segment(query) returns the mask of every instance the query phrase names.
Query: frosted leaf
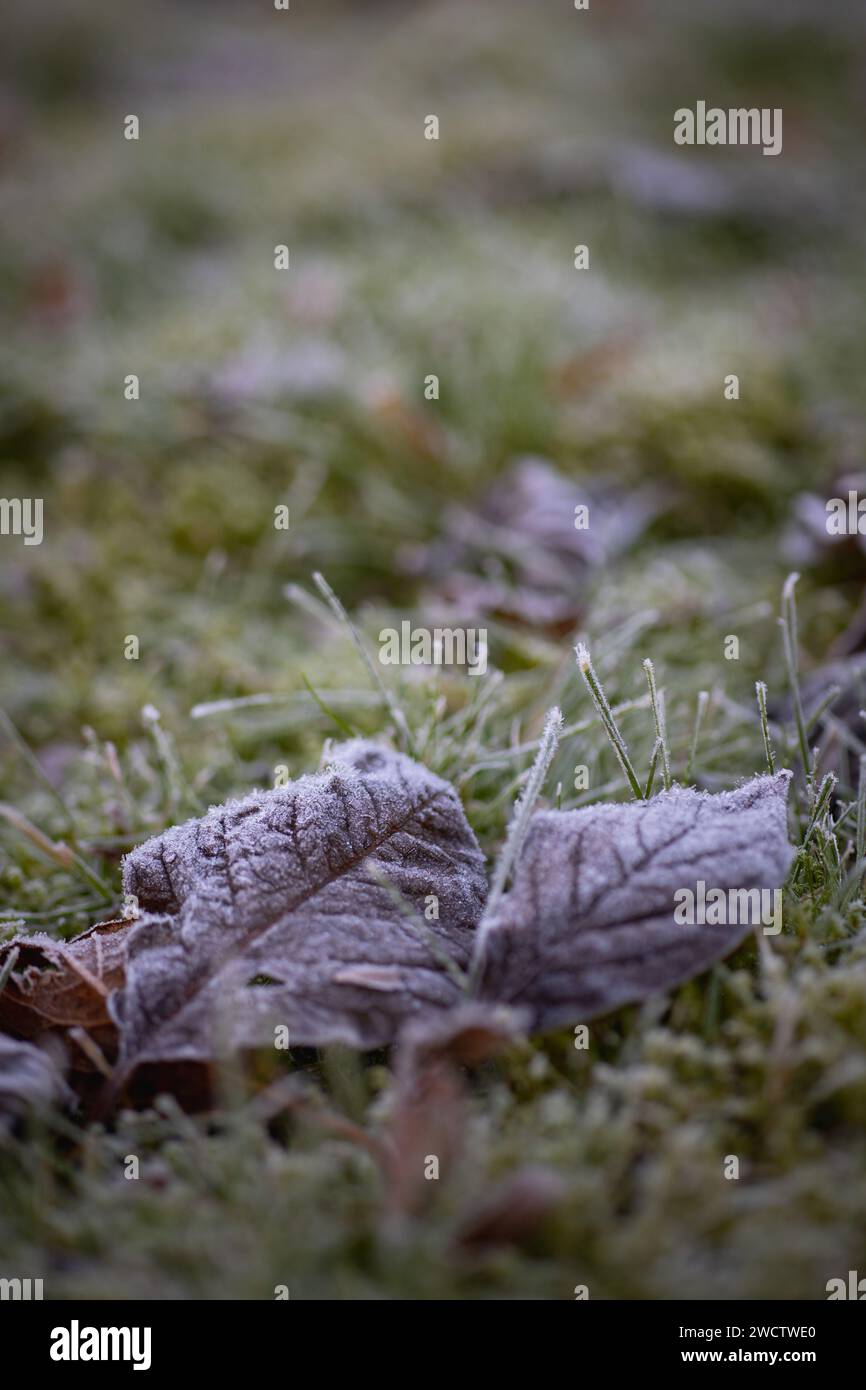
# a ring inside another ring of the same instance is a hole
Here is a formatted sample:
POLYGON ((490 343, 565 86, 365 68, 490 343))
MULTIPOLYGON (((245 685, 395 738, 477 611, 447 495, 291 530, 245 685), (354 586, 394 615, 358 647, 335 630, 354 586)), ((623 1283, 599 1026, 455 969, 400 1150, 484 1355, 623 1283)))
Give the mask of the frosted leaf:
POLYGON ((793 855, 786 833, 786 803, 790 772, 754 778, 739 789, 715 795, 676 787, 645 802, 594 806, 570 812, 536 812, 511 889, 478 940, 478 997, 529 1009, 534 1030, 583 1021, 682 983, 732 951, 753 929, 751 920, 682 925, 674 917, 677 890, 691 889, 697 900, 699 880, 709 889, 776 889, 783 883, 793 855))
MULTIPOLYGON (((123 983, 126 919, 118 919, 97 924, 67 943, 41 933, 18 936, 0 946, 0 970, 14 953, 14 967, 0 996, 0 1026, 25 1039, 51 1031, 83 1026, 95 1040, 108 1047, 112 1044, 115 1030, 109 1016, 107 1002, 111 991, 123 983)), ((79 1054, 75 1064, 80 1065, 86 1060, 79 1054)))
MULTIPOLYGON (((259 791, 169 830, 130 853, 124 867, 124 889, 139 900, 139 917, 99 924, 67 944, 39 934, 0 946, 7 979, 0 1000, 0 1025, 25 1038, 84 1032, 117 1066, 110 1098, 168 1088, 195 1109, 209 1092, 200 1074, 231 1049, 342 1044, 367 1049, 403 1040, 397 1065, 403 1117, 425 1154, 435 1152, 418 1117, 423 1095, 440 1110, 444 1128, 456 1123, 457 1094, 448 1070, 493 1056, 520 1033, 580 1022, 681 983, 735 948, 753 928, 754 917, 682 925, 674 916, 677 890, 774 890, 782 884, 793 854, 786 835, 787 773, 753 779, 737 791, 714 796, 677 788, 642 803, 592 806, 576 812, 536 812, 510 888, 476 936, 486 890, 483 858, 452 786, 409 758, 368 742, 354 741, 337 748, 332 768, 274 791, 259 791), (474 999, 461 989, 461 976, 474 956, 474 999), (438 899, 439 917, 427 922, 423 911, 431 893, 438 899)), ((53 1093, 41 1054, 4 1038, 9 1098, 53 1093)), ((93 1064, 92 1050, 82 1045, 71 1053, 78 1072, 93 1064)), ((417 1174, 411 1164, 402 1201, 412 1203, 417 1174)))
POLYGON ((466 966, 486 889, 483 858, 452 786, 409 758, 362 740, 338 746, 333 769, 272 791, 254 793, 168 831, 131 852, 124 865, 124 890, 137 896, 141 914, 127 934, 126 985, 111 998, 111 1012, 120 1030, 120 1076, 124 1080, 142 1064, 207 1063, 226 1049, 273 1044, 276 1025, 287 1027, 289 1046, 343 1043, 368 1049, 391 1042, 406 1019, 454 1005, 461 992, 447 965, 466 966), (425 899, 432 893, 439 899, 439 920, 424 920, 425 899))

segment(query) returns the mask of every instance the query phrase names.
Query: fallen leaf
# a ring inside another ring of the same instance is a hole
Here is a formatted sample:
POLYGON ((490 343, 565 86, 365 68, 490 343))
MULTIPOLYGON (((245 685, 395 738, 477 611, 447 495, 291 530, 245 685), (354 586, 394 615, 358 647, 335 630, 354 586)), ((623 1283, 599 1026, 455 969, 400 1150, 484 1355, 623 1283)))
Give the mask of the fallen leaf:
POLYGON ((491 1193, 463 1218, 455 1242, 465 1250, 479 1250, 493 1246, 519 1244, 530 1238, 564 1198, 568 1189, 564 1179, 552 1169, 541 1165, 526 1165, 510 1175, 495 1187, 491 1193))
POLYGON ((800 492, 792 500, 789 520, 781 539, 781 548, 786 560, 793 568, 817 570, 823 580, 836 584, 862 585, 866 568, 866 537, 857 530, 839 535, 828 530, 828 500, 839 499, 847 505, 851 491, 862 497, 866 488, 866 475, 860 471, 850 471, 825 478, 820 492, 800 492))
POLYGON ((563 476, 543 458, 525 457, 514 462, 473 508, 452 507, 446 518, 444 539, 426 548, 404 551, 401 562, 407 570, 418 573, 437 583, 436 599, 457 607, 467 619, 486 614, 556 633, 568 631, 579 621, 584 610, 587 583, 593 572, 630 547, 662 509, 665 501, 659 489, 649 486, 626 493, 595 481, 578 481, 563 476), (587 506, 589 525, 575 527, 576 507, 587 506))
POLYGON ((678 787, 640 803, 592 806, 571 812, 535 812, 512 886, 494 917, 479 932, 478 994, 482 999, 529 1008, 534 1031, 580 1022, 683 983, 735 948, 753 928, 750 923, 680 925, 674 918, 677 889, 696 891, 700 879, 708 889, 779 888, 794 856, 786 832, 786 804, 790 772, 754 778, 737 790, 714 795, 678 787))
POLYGON ((253 793, 148 840, 125 859, 123 888, 139 900, 139 917, 99 924, 67 944, 45 936, 19 937, 1 947, 0 1024, 25 1039, 65 1033, 79 1090, 93 1097, 94 1069, 105 1076, 116 1053, 108 1101, 170 1089, 191 1110, 210 1098, 210 1069, 227 1052, 253 1048, 343 1045, 370 1050, 400 1040, 393 1119, 384 1146, 393 1210, 416 1211, 427 1187, 419 1157, 456 1155, 462 1128, 463 1088, 458 1068, 493 1057, 521 1033, 582 1021, 682 983, 740 944, 752 922, 683 926, 674 920, 676 889, 774 889, 782 883, 793 853, 786 836, 787 771, 716 796, 677 788, 644 802, 535 813, 510 891, 477 933, 486 890, 483 858, 452 785, 403 755, 358 739, 334 749, 334 766, 279 790, 253 793), (474 998, 463 988, 467 977, 476 980, 474 998))
MULTIPOLYGON (((856 656, 830 661, 800 679, 801 701, 809 729, 809 744, 817 748, 816 775, 820 779, 829 772, 836 774, 842 787, 856 795, 859 781, 859 760, 866 738, 866 722, 860 715, 866 703, 866 659, 861 651, 856 656), (812 715, 821 710, 814 720, 812 715)), ((795 709, 790 693, 785 693, 769 701, 769 713, 772 720, 794 727, 795 709)))
POLYGON ((460 1073, 451 1059, 433 1050, 424 1051, 408 1045, 401 1048, 397 1061, 391 1110, 385 1132, 381 1159, 385 1181, 386 1205, 392 1214, 403 1217, 417 1214, 436 1192, 438 1182, 431 1179, 429 1165, 435 1161, 435 1179, 446 1180, 453 1175, 463 1141, 466 1110, 466 1089, 460 1073))
MULTIPOLYGON (((85 1029, 101 1047, 110 1051, 114 1045, 116 1030, 108 1010, 108 997, 124 981, 125 936, 130 924, 128 918, 99 923, 68 942, 60 941, 41 933, 13 938, 0 947, 0 970, 11 953, 16 953, 15 966, 0 996, 0 1025, 22 1038, 32 1038, 47 1031, 77 1027, 85 1029)), ((87 1065, 84 1056, 78 1052, 75 1057, 76 1066, 87 1065)))
POLYGON ((15 1124, 28 1110, 45 1108, 52 1104, 69 1102, 71 1095, 64 1082, 59 1060, 48 1051, 24 1041, 0 1033, 0 1136, 11 1131, 15 1124))
POLYGON ((448 1008, 460 999, 460 987, 448 969, 466 967, 486 889, 483 858, 452 786, 409 758, 365 741, 352 741, 334 750, 335 767, 323 775, 304 777, 282 789, 254 793, 168 831, 131 852, 124 865, 124 890, 136 895, 142 913, 127 933, 126 982, 111 1000, 111 1012, 120 1030, 119 1075, 124 1083, 142 1066, 162 1070, 168 1063, 207 1064, 226 1050, 274 1044, 276 1026, 287 1027, 290 1047, 340 1042, 367 1050, 392 1042, 404 1021, 428 1011, 448 1008), (438 919, 427 921, 423 913, 431 895, 437 900, 438 919))
POLYGON ((407 1023, 401 1031, 391 1109, 380 1159, 386 1179, 387 1208, 401 1217, 418 1213, 435 1190, 427 1171, 430 1160, 436 1159, 438 1178, 453 1177, 462 1144, 466 1110, 466 1088, 460 1069, 477 1065, 501 1053, 523 1030, 529 1013, 497 1005, 468 1000, 445 1012, 432 1013, 407 1023))
POLYGON ((468 999, 445 1013, 437 1013, 408 1023, 400 1034, 401 1057, 407 1057, 414 1062, 431 1059, 442 1059, 460 1066, 475 1066, 501 1053, 517 1037, 526 1031, 529 1016, 527 1011, 468 999))

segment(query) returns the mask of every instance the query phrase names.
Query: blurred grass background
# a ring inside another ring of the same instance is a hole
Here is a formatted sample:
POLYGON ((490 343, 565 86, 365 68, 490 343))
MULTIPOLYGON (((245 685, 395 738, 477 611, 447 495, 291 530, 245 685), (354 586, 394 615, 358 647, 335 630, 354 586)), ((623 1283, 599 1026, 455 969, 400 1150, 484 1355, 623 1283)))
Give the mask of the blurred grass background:
MULTIPOLYGON (((307 687, 364 733, 384 728, 352 648, 322 614, 285 597, 321 569, 369 637, 406 616, 451 614, 417 557, 446 531, 448 510, 504 488, 514 458, 538 454, 576 483, 663 490, 667 503, 635 546, 588 581, 579 634, 590 639, 613 700, 641 696, 640 657, 651 653, 665 683, 677 773, 683 775, 699 690, 714 692, 696 776, 713 789, 761 768, 760 732, 751 714, 755 678, 781 695, 783 667, 775 622, 781 581, 796 560, 797 499, 862 465, 866 424, 862 410, 866 17, 848 3, 600 3, 580 14, 563 0, 336 4, 152 3, 142 8, 72 0, 7 6, 0 66, 0 306, 10 328, 0 344, 0 495, 44 497, 45 543, 0 537, 0 702, 66 804, 59 806, 9 737, 0 749, 3 797, 95 859, 116 888, 121 851, 164 824, 271 778, 278 762, 306 772, 338 728, 307 687), (674 147, 673 110, 696 103, 784 108, 784 153, 674 147), (196 704, 254 695, 273 702, 193 719, 196 704), (725 634, 740 635, 740 661, 721 659, 725 634), (575 244, 590 246, 591 270, 573 270, 575 244), (122 139, 126 114, 141 117, 140 141, 122 139), (126 374, 140 375, 141 400, 123 400, 126 374), (291 531, 274 531, 276 505, 291 506, 291 531), (291 270, 274 271, 275 244, 290 246, 291 270), (723 399, 724 376, 739 374, 741 400, 723 399), (440 376, 441 400, 423 399, 427 374, 440 376), (439 115, 440 141, 423 140, 427 114, 439 115), (140 660, 123 659, 126 635, 140 637, 140 660)), ((311 1206, 320 1229, 301 1238, 309 1289, 349 1296, 531 1294, 568 1297, 577 1251, 603 1290, 641 1297, 717 1292, 816 1297, 862 1236, 866 1203, 859 1179, 866 1066, 862 965, 830 972, 825 940, 847 940, 860 918, 831 911, 821 896, 796 907, 790 967, 818 970, 801 1064, 854 1069, 830 1119, 793 1088, 780 1123, 763 1070, 776 1016, 748 968, 683 991, 674 1019, 614 1020, 595 1073, 553 1041, 481 1104, 477 1171, 501 1171, 531 1150, 570 1173, 569 1216, 533 1264, 515 1255, 481 1275, 454 1272, 442 1224, 417 1233, 412 1255, 370 1257, 376 1197, 339 1146, 274 1157, 279 1209, 311 1206), (728 1189, 707 1225, 701 1186, 682 1204, 683 1166, 727 1151, 725 1090, 753 1067, 755 1109, 743 1120, 764 1185, 750 1203, 728 1189), (711 1052, 725 1017, 741 1064, 711 1052), (786 1202, 799 1213, 783 1240, 786 1202)), ((480 733, 472 681, 454 674, 404 675, 401 695, 433 766, 457 779, 485 849, 496 848, 525 761, 506 752, 535 736, 554 697, 573 723, 590 716, 564 638, 492 618, 491 660, 503 673, 480 733)), ((205 1216, 178 1266, 159 1243, 160 1216, 127 1210, 108 1252, 97 1237, 113 1155, 97 1144, 65 1216, 48 1215, 24 1195, 14 1239, 32 1249, 76 1248, 68 1288, 123 1289, 184 1291, 261 1293, 286 1251, 240 1258, 237 1277, 207 1272, 205 1216)), ((0 846, 0 898, 7 917, 69 933, 94 919, 69 878, 5 831, 0 846)), ((866 571, 857 547, 802 567, 803 664, 817 667, 856 613, 866 571)), ((594 796, 617 784, 596 725, 570 738, 553 772, 569 803, 573 764, 587 764, 594 796)), ((242 1245, 267 1223, 252 1181, 220 1214, 242 1245)), ((215 1139, 209 1162, 247 1164, 251 1140, 215 1139)), ((162 1213, 183 1210, 198 1179, 186 1173, 159 1200, 162 1213)), ((628 729, 646 762, 653 738, 646 717, 628 729)))

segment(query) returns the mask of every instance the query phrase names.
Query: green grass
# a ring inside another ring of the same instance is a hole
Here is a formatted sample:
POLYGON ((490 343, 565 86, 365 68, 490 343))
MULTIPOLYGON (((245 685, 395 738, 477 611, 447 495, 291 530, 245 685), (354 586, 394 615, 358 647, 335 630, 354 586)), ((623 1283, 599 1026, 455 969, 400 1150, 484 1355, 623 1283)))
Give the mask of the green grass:
MULTIPOLYGON (((797 765, 796 729, 777 714, 790 683, 777 622, 794 498, 861 460, 866 439, 860 394, 863 151, 851 115, 863 27, 841 5, 780 35, 761 10, 730 26, 709 6, 675 6, 663 21, 627 7, 607 18, 491 1, 468 7, 440 1, 423 7, 292 7, 290 42, 265 7, 163 5, 139 19, 94 2, 37 23, 23 4, 13 22, 11 87, 21 132, 6 154, 0 302, 19 330, 0 346, 1 495, 45 497, 46 541, 38 548, 0 537, 0 704, 62 798, 51 792, 7 729, 0 744, 3 801, 76 851, 107 888, 50 860, 9 822, 0 825, 0 927, 74 934, 116 905, 123 851, 178 819, 273 779, 276 765, 309 772, 345 726, 373 737, 397 732, 350 640, 310 578, 321 570, 366 638, 437 606, 408 559, 446 526, 448 506, 476 500, 520 453, 540 453, 574 479, 664 486, 675 502, 626 555, 589 577, 582 623, 566 637, 490 620, 491 677, 386 672, 421 758, 455 783, 490 861, 501 846, 550 707, 561 707, 566 728, 541 798, 564 807, 630 794, 573 658, 584 640, 644 782, 657 736, 642 661, 651 657, 665 704, 672 777, 685 780, 700 692, 708 692, 690 780, 716 791, 766 766, 754 682, 766 681, 777 765, 797 765), (627 174, 636 146, 673 158, 669 124, 681 90, 719 103, 785 106, 784 157, 719 150, 725 209, 669 207, 627 174), (119 138, 126 111, 143 116, 138 146, 119 138), (421 139, 428 111, 443 121, 439 145, 421 139), (572 270, 575 243, 591 246, 591 271, 572 270), (286 241, 293 269, 274 272, 273 245, 286 241), (141 375, 141 401, 122 400, 126 373, 141 375), (738 372, 742 399, 723 400, 723 377, 738 372), (423 400, 427 373, 440 374, 441 401, 423 400), (276 505, 291 506, 292 530, 273 530, 276 505), (723 659, 726 635, 740 636, 740 660, 723 659), (140 660, 123 659, 126 635, 140 637, 140 660), (573 791, 577 764, 589 768, 589 791, 573 791)), ((809 841, 791 873, 783 936, 751 946, 668 998, 600 1020, 584 1053, 566 1031, 519 1044, 472 1074, 461 1150, 411 1221, 389 1216, 387 1182, 367 1147, 321 1121, 324 1106, 374 1137, 384 1133, 395 1098, 392 1059, 293 1055, 284 1064, 319 1101, 263 1124, 250 1086, 231 1076, 217 1113, 190 1119, 169 1103, 104 1128, 43 1119, 0 1152, 1 1272, 45 1277, 48 1297, 268 1297, 283 1283, 295 1298, 569 1298, 585 1282, 592 1296, 822 1298, 826 1282, 866 1260, 866 910, 856 877, 857 792, 843 766, 834 800, 813 816, 818 788, 798 778, 790 834, 809 841), (457 1254, 455 1232, 498 1181, 525 1163, 549 1164, 565 1182, 562 1202, 525 1243, 457 1254), (741 1157, 740 1181, 722 1177, 727 1154, 741 1157), (122 1176, 130 1153, 143 1160, 138 1183, 122 1176)), ((801 567, 798 660, 808 675, 851 620, 863 591, 863 561, 848 552, 801 567)))

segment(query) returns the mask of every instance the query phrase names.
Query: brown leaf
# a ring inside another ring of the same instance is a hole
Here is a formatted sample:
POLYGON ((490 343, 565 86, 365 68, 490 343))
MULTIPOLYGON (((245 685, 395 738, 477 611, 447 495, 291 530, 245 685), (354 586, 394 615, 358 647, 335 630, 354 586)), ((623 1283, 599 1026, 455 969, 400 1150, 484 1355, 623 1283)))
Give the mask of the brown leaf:
POLYGON ((526 1165, 506 1178, 463 1219, 455 1241, 464 1250, 477 1250, 496 1245, 520 1244, 533 1236, 541 1224, 563 1200, 567 1189, 564 1179, 552 1169, 541 1165, 526 1165))
POLYGON ((468 1000, 447 1011, 412 1020, 401 1032, 393 1096, 393 1107, 385 1135, 383 1164, 387 1183, 387 1202, 390 1212, 401 1215, 417 1214, 436 1190, 436 1184, 425 1173, 427 1162, 435 1157, 440 1181, 451 1175, 460 1151, 465 1120, 466 1090, 459 1068, 476 1065, 501 1053, 522 1030, 529 1013, 468 1000))
POLYGON ((408 1048, 398 1060, 392 1110, 386 1132, 384 1148, 384 1169, 386 1181, 386 1203, 392 1214, 404 1216, 417 1214, 436 1191, 438 1182, 449 1177, 460 1150, 465 1121, 465 1088, 461 1076, 450 1060, 441 1056, 420 1054, 408 1048), (437 1165, 436 1179, 428 1178, 426 1169, 432 1159, 437 1165))
MULTIPOLYGON (((22 1038, 33 1038, 47 1031, 79 1027, 90 1033, 102 1048, 112 1049, 117 1031, 108 1011, 108 995, 123 984, 124 976, 125 939, 130 923, 127 918, 97 924, 68 943, 40 934, 15 937, 0 948, 0 969, 11 952, 17 952, 15 966, 0 997, 0 1025, 22 1038)), ((80 1053, 75 1055, 75 1066, 86 1065, 86 1060, 80 1053)))
POLYGON ((403 1030, 400 1040, 402 1055, 410 1057, 413 1065, 430 1060, 441 1059, 459 1066, 475 1066, 502 1053, 514 1039, 524 1032, 529 1021, 529 1011, 471 1000, 467 1000, 446 1013, 412 1021, 403 1030))

